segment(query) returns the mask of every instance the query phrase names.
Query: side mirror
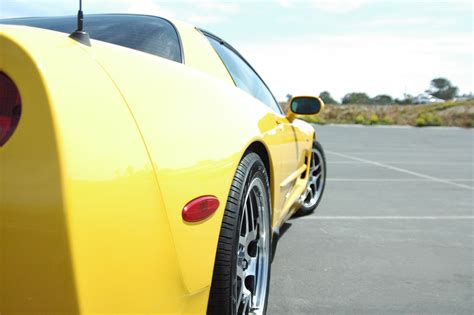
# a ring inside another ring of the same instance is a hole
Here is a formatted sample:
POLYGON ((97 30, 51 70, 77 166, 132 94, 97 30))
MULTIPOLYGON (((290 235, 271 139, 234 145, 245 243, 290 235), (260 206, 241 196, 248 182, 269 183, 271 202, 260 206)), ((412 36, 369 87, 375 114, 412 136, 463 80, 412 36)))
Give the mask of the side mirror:
POLYGON ((291 99, 288 113, 287 117, 291 122, 295 119, 295 115, 315 115, 320 113, 324 108, 324 103, 319 97, 305 96, 296 96, 291 99))

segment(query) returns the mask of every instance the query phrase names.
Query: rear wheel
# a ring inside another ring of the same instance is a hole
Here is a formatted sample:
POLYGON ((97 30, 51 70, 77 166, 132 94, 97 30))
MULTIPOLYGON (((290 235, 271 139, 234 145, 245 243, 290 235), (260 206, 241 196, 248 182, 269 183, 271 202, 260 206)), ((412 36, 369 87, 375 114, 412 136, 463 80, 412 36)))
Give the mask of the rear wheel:
POLYGON ((265 314, 267 305, 269 286, 271 250, 271 235, 269 189, 269 183, 264 164, 258 155, 254 153, 249 153, 242 160, 237 169, 228 198, 220 233, 208 307, 208 314, 265 314))
POLYGON ((304 215, 312 213, 317 207, 321 201, 325 186, 326 178, 326 163, 325 158, 324 151, 320 143, 314 140, 312 151, 311 162, 308 181, 308 185, 306 190, 303 196, 303 202, 299 210, 298 214, 304 215))

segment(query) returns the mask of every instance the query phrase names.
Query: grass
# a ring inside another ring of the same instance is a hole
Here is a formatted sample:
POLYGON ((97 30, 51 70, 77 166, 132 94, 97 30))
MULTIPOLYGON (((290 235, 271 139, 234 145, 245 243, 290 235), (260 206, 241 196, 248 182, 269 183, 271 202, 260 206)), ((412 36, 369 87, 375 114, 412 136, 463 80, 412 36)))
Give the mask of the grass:
POLYGON ((454 126, 470 128, 474 128, 474 100, 458 102, 448 102, 435 104, 421 105, 326 105, 324 110, 320 115, 314 116, 302 116, 301 118, 311 123, 324 124, 328 123, 335 124, 389 125, 409 125, 421 127, 426 126, 454 126))

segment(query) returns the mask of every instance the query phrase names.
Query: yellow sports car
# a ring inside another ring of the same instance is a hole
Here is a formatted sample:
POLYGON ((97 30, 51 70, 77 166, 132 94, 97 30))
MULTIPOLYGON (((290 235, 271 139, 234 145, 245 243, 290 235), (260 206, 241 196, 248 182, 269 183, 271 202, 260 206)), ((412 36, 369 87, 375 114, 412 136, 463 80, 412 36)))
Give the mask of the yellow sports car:
POLYGON ((267 306, 271 260, 280 227, 294 212, 310 213, 317 207, 324 189, 326 170, 323 150, 316 140, 313 127, 295 117, 319 113, 324 105, 319 98, 304 96, 292 98, 288 114, 284 113, 261 78, 237 51, 217 36, 184 23, 153 16, 115 14, 86 16, 84 22, 86 33, 76 26, 76 16, 0 20, 0 313, 126 313, 171 314, 264 314, 267 306))

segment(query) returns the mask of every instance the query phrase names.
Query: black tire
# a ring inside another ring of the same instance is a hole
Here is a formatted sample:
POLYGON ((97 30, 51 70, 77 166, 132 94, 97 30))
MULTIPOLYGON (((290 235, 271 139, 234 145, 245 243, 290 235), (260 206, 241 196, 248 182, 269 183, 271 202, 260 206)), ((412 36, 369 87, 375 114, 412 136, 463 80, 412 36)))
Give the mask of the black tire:
POLYGON ((234 177, 228 198, 220 231, 207 312, 207 314, 232 315, 247 313, 249 310, 243 310, 243 301, 249 301, 243 298, 239 299, 239 295, 243 297, 242 284, 247 288, 247 279, 253 286, 255 291, 261 292, 259 288, 263 285, 266 289, 264 294, 260 294, 259 300, 263 301, 263 305, 260 309, 264 315, 266 311, 269 289, 271 250, 271 210, 269 180, 264 164, 256 153, 250 152, 241 160, 234 177), (244 236, 248 239, 251 232, 255 232, 258 236, 253 242, 248 244, 246 251, 250 251, 250 246, 254 244, 256 258, 248 256, 243 257, 241 242, 244 236), (241 271, 248 269, 246 262, 243 270, 243 261, 248 258, 253 262, 251 266, 257 266, 256 270, 267 264, 268 273, 263 271, 252 279, 241 271), (261 197, 262 207, 247 204, 250 202, 260 200, 261 197), (259 255, 268 254, 268 259, 260 261, 259 255), (246 233, 242 236, 243 224, 247 224, 246 233), (260 235, 268 226, 267 237, 260 235), (237 309, 237 300, 242 301, 238 304, 241 308, 237 309), (269 248, 265 247, 260 243, 267 244, 269 248), (254 188, 255 182, 260 187, 254 188), (254 227, 249 228, 250 221, 254 227), (263 193, 256 194, 257 190, 263 193), (242 283, 242 277, 246 280, 242 283), (264 208, 265 202, 268 206, 264 208), (253 211, 250 215, 248 211, 253 211), (254 216, 255 212, 259 215, 254 216))
MULTIPOLYGON (((324 151, 322 146, 316 139, 313 143, 313 151, 311 165, 313 169, 313 162, 319 163, 321 169, 315 169, 317 170, 310 169, 309 179, 308 180, 310 185, 313 176, 313 180, 319 173, 320 177, 315 181, 314 186, 317 190, 314 200, 311 199, 308 190, 305 192, 304 201, 297 213, 299 215, 307 215, 313 213, 318 206, 322 198, 323 194, 326 184, 326 177, 327 173, 326 162, 324 151), (312 202, 308 202, 311 200, 312 202)), ((311 188, 308 184, 308 189, 312 189, 311 188)))

